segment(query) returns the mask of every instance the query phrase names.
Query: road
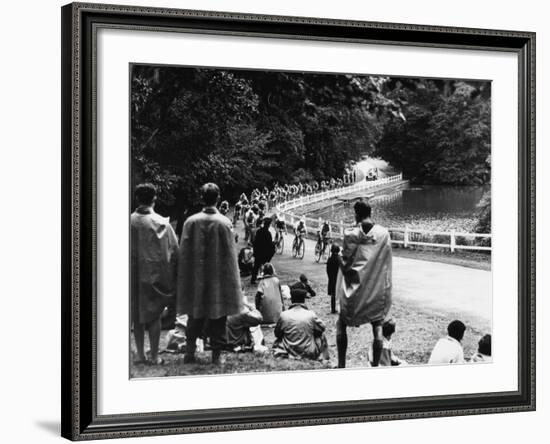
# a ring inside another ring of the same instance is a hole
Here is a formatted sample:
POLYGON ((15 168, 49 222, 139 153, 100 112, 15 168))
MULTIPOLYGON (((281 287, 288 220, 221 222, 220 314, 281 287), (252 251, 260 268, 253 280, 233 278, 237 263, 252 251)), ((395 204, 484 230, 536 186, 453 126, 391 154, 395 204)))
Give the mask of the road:
MULTIPOLYGON (((477 317, 490 324, 492 317, 492 279, 490 271, 474 269, 455 265, 393 256, 393 297, 395 301, 401 300, 413 302, 423 307, 443 314, 448 313, 463 313, 477 317)), ((291 252, 292 235, 285 235, 285 249, 282 255, 275 255, 272 262, 277 270, 298 274, 305 273, 311 281, 321 284, 326 282, 326 276, 325 265, 314 262, 313 252, 315 244, 314 240, 306 239, 306 248, 304 260, 293 258, 291 252)), ((239 221, 239 238, 243 239, 243 231, 239 221)))

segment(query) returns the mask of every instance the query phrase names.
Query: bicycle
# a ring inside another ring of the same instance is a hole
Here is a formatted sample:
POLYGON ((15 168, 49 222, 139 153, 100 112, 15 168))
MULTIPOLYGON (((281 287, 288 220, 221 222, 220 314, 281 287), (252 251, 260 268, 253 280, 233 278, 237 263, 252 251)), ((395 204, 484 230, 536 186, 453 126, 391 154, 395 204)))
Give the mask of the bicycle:
POLYGON ((284 249, 284 234, 285 230, 283 229, 277 229, 275 243, 275 252, 278 254, 282 254, 284 249))
POLYGON ((292 251, 293 257, 303 259, 305 254, 305 243, 303 239, 301 234, 295 236, 292 247, 292 251))
POLYGON ((328 251, 327 247, 332 243, 332 239, 328 238, 324 242, 319 229, 317 232, 317 243, 316 241, 314 256, 315 254, 315 260, 318 264, 322 258, 325 262, 328 258, 328 251))

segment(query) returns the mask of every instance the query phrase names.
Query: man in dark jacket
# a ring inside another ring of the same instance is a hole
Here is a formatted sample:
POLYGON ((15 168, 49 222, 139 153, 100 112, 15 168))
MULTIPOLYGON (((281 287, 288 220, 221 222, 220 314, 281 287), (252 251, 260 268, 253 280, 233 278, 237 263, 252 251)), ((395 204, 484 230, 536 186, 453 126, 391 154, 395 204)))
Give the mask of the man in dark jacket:
POLYGON ((274 255, 275 249, 272 236, 269 230, 271 219, 266 217, 263 221, 262 227, 256 232, 253 243, 254 259, 254 266, 250 283, 255 284, 260 267, 264 264, 269 262, 274 255))
POLYGON ((336 305, 335 301, 336 285, 337 277, 341 262, 341 259, 339 255, 340 249, 338 245, 332 245, 331 250, 331 255, 327 261, 326 268, 328 279, 328 294, 331 299, 331 313, 336 313, 336 305))

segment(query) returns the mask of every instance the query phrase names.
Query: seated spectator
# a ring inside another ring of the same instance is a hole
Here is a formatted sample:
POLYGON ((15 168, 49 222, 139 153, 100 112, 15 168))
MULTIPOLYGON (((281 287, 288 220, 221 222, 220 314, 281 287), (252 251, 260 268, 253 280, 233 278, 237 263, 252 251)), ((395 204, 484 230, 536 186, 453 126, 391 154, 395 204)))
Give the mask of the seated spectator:
POLYGON ((300 359, 305 358, 315 360, 320 359, 329 360, 328 345, 324 332, 326 327, 313 311, 308 309, 305 303, 305 299, 304 292, 296 292, 292 294, 292 304, 288 310, 282 312, 274 331, 276 339, 273 345, 274 356, 279 357, 290 357, 300 359))
POLYGON ((283 299, 284 300, 289 301, 291 300, 291 296, 290 287, 287 285, 282 285, 281 287, 281 291, 283 299))
MULTIPOLYGON (((407 362, 399 358, 394 354, 392 350, 391 337, 395 333, 396 327, 395 321, 392 319, 383 322, 382 329, 383 339, 381 356, 379 362, 379 366, 392 366, 405 365, 407 362)), ((369 363, 373 364, 372 363, 373 359, 373 351, 374 350, 370 349, 368 355, 369 363)))
POLYGON ((273 324, 277 322, 281 313, 284 309, 284 304, 279 280, 275 275, 273 267, 269 262, 262 267, 262 273, 258 287, 256 297, 256 307, 262 315, 264 324, 273 324))
POLYGON ((250 304, 247 299, 243 294, 243 308, 239 314, 228 316, 226 325, 227 333, 227 341, 229 349, 233 351, 265 351, 266 347, 262 345, 263 339, 263 335, 259 326, 263 319, 261 313, 250 304))
POLYGON ((478 351, 474 354, 470 360, 470 362, 476 363, 479 362, 492 362, 491 349, 491 334, 486 334, 479 340, 478 345, 478 351))
POLYGON ((238 256, 238 264, 240 272, 240 277, 246 277, 251 275, 254 267, 254 261, 253 250, 250 244, 240 249, 238 256))
POLYGON ((174 329, 169 330, 167 334, 167 343, 165 351, 171 353, 184 353, 185 349, 186 339, 186 332, 188 316, 185 314, 176 316, 174 329))
POLYGON ((460 320, 454 320, 449 324, 447 329, 448 333, 446 337, 439 339, 434 348, 429 359, 428 364, 449 364, 464 363, 464 357, 463 348, 461 344, 466 327, 460 320))
POLYGON ((305 274, 300 274, 299 281, 294 284, 290 286, 291 296, 295 292, 300 293, 304 295, 304 299, 307 298, 316 296, 315 291, 311 287, 308 282, 308 280, 305 274))

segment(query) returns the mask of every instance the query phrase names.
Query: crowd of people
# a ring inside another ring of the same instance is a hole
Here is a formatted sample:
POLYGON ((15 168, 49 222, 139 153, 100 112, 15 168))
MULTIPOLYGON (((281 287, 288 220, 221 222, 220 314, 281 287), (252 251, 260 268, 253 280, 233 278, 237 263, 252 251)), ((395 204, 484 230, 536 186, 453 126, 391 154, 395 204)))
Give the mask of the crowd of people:
MULTIPOLYGON (((213 364, 220 364, 222 352, 238 352, 273 353, 274 357, 322 360, 330 360, 325 324, 306 302, 317 295, 303 273, 294 284, 284 285, 279 279, 272 261, 276 245, 270 230, 273 218, 266 215, 269 207, 262 197, 270 194, 254 190, 251 197, 258 202, 246 209, 246 197, 242 195, 234 209, 233 221, 243 220, 246 241, 252 246, 237 253, 234 223, 227 217, 230 209, 226 201, 220 202, 220 191, 217 185, 208 182, 201 189, 204 209, 185 220, 179 242, 168 220, 155 212, 156 188, 150 184, 140 184, 135 191, 137 207, 131 216, 131 317, 137 355, 136 363, 163 364, 163 359, 159 355, 161 320, 167 306, 175 306, 175 322, 169 333, 166 351, 184 353, 184 364, 195 363, 197 350, 211 349, 213 364), (251 283, 257 285, 254 301, 250 302, 245 294, 242 278, 248 273, 251 277, 251 283), (274 342, 266 344, 262 328, 274 328, 274 342), (144 335, 147 330, 151 352, 146 356, 144 348, 144 335)), ((379 366, 402 365, 407 363, 393 354, 391 342, 397 325, 390 315, 392 300, 392 249, 388 230, 372 221, 370 206, 363 200, 354 204, 356 226, 345 230, 341 246, 332 244, 326 266, 331 312, 337 314, 336 327, 337 363, 339 368, 345 368, 349 329, 370 323, 374 339, 368 349, 368 360, 365 365, 379 366)), ((460 320, 449 323, 447 334, 436 343, 427 363, 434 364, 466 362, 461 343, 466 327, 460 320)), ((479 348, 471 362, 488 362, 491 358, 491 335, 484 335, 479 342, 479 348)), ((275 227, 282 230, 280 219, 275 218, 275 227)), ((298 223, 295 234, 306 228, 298 223)), ((323 235, 331 232, 330 225, 323 235)))

